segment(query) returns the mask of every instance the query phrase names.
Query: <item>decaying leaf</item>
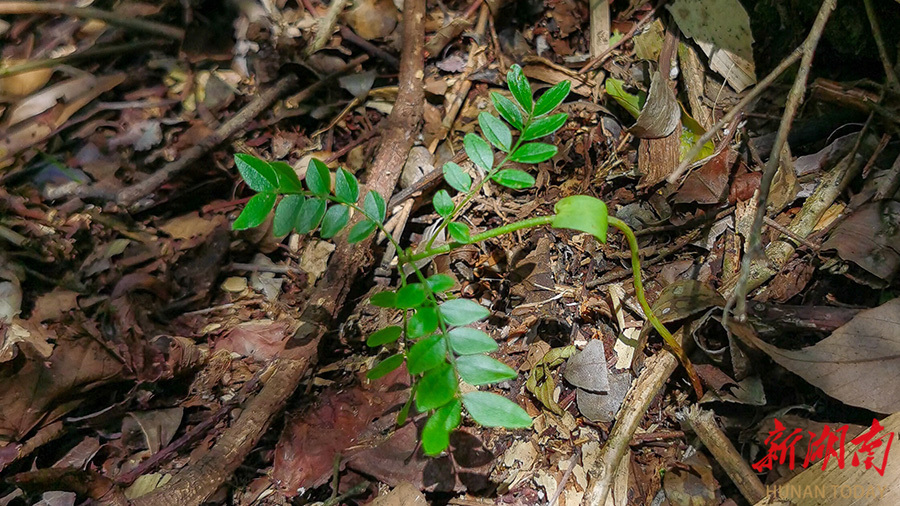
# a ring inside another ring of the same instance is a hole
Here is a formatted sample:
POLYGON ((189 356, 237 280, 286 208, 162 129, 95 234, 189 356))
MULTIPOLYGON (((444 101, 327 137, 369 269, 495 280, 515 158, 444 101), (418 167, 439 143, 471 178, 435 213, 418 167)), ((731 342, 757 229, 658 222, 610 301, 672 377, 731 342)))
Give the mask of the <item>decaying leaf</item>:
POLYGON ((607 364, 602 339, 591 339, 585 348, 572 356, 568 359, 564 373, 564 377, 568 382, 577 387, 594 392, 608 392, 610 385, 607 364))
MULTIPOLYGON (((685 279, 672 284, 665 287, 652 307, 660 322, 665 323, 679 320, 704 311, 712 307, 723 307, 726 301, 714 290, 703 283, 690 279, 685 279)), ((640 340, 644 343, 648 333, 652 330, 652 326, 647 325, 642 328, 640 340)))
POLYGON ((397 25, 398 13, 396 8, 391 0, 362 0, 355 3, 354 7, 347 11, 344 17, 349 26, 361 37, 367 40, 379 39, 390 35, 397 25))
POLYGON ((554 391, 556 387, 555 381, 552 376, 550 369, 559 365, 567 358, 577 352, 576 346, 566 346, 549 350, 532 369, 526 382, 526 389, 534 394, 541 403, 553 412, 557 414, 562 414, 563 410, 554 399, 554 391))
POLYGON ((326 482, 332 474, 335 456, 359 441, 360 435, 372 421, 390 411, 409 396, 408 387, 408 377, 405 368, 400 368, 379 381, 360 385, 338 392, 330 390, 323 394, 321 402, 308 412, 291 418, 286 425, 275 450, 273 477, 279 488, 290 498, 306 488, 316 486, 326 482))
POLYGON ((700 453, 694 453, 682 462, 688 468, 678 467, 665 473, 663 481, 663 489, 669 503, 673 506, 692 506, 719 505, 720 501, 716 493, 720 486, 713 475, 713 469, 706 457, 700 453))
POLYGON ((628 370, 621 372, 609 374, 608 380, 609 384, 608 391, 603 393, 596 393, 580 388, 576 391, 576 402, 580 413, 590 420, 597 422, 610 422, 614 420, 633 382, 633 377, 628 370))

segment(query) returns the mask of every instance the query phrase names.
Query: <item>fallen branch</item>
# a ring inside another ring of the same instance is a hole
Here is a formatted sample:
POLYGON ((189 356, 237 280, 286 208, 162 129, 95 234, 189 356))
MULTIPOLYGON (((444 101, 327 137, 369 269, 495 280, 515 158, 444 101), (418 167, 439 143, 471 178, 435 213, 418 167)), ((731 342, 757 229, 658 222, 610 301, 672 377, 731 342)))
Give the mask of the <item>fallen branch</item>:
POLYGON ((703 410, 694 405, 688 410, 685 420, 735 484, 748 502, 755 503, 765 497, 766 489, 756 474, 716 423, 713 411, 703 410))
POLYGON ((250 401, 239 417, 223 434, 212 448, 198 460, 180 472, 167 484, 150 493, 132 500, 132 506, 199 505, 207 500, 221 485, 227 481, 257 443, 273 419, 279 412, 307 370, 309 360, 276 360, 261 392, 250 401))
MULTIPOLYGON (((590 480, 584 504, 604 506, 618 467, 626 454, 635 431, 654 398, 670 376, 678 366, 678 359, 668 351, 662 351, 647 359, 645 366, 629 391, 623 404, 616 416, 616 420, 607 440, 591 468, 587 469, 590 480)), ((675 334, 676 339, 681 340, 682 330, 675 334)))
MULTIPOLYGON (((218 487, 227 481, 257 443, 306 373, 311 360, 278 359, 272 367, 272 372, 259 394, 251 400, 235 423, 226 430, 210 451, 197 462, 177 474, 169 484, 132 502, 138 506, 196 505, 206 501, 218 487)), ((403 46, 399 79, 399 91, 380 150, 369 170, 368 189, 390 195, 399 178, 403 164, 421 126, 424 96, 422 81, 424 74, 423 48, 425 0, 406 0, 403 22, 403 46)), ((369 265, 367 243, 353 244, 341 240, 324 275, 318 284, 300 318, 301 324, 293 339, 297 347, 314 354, 324 333, 332 326, 358 272, 369 265)))
POLYGON ((122 16, 116 13, 90 7, 78 7, 64 3, 37 1, 5 1, 0 3, 0 15, 47 14, 61 14, 80 18, 101 20, 109 24, 178 40, 183 40, 185 31, 179 28, 156 22, 133 17, 122 16))

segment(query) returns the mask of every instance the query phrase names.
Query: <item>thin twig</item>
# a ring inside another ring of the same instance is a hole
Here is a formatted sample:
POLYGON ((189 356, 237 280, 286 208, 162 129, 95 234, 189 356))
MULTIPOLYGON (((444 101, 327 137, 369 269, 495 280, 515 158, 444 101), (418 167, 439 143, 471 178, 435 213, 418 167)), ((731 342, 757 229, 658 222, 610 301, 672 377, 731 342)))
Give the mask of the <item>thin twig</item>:
POLYGON ((55 2, 33 1, 5 1, 0 3, 0 14, 5 15, 40 14, 59 14, 88 19, 97 19, 112 25, 153 34, 176 40, 183 40, 185 31, 179 28, 156 22, 133 17, 123 16, 113 12, 90 7, 78 7, 68 4, 55 2))
POLYGON ((567 468, 562 477, 552 497, 548 503, 548 506, 555 506, 562 492, 576 465, 577 461, 581 455, 581 446, 576 447, 575 451, 569 460, 567 468))
POLYGON ((293 273, 297 274, 305 272, 303 270, 293 266, 271 265, 270 266, 235 262, 231 264, 231 269, 234 270, 252 272, 265 272, 279 274, 284 274, 293 273))
MULTIPOLYGON (((615 423, 593 466, 588 470, 591 480, 584 503, 596 506, 605 505, 617 469, 630 446, 630 443, 635 432, 655 396, 678 366, 678 359, 670 353, 658 353, 647 360, 644 368, 631 387, 621 408, 617 414, 615 423)), ((682 331, 677 331, 676 336, 681 337, 682 331)))
POLYGON ((708 141, 712 139, 723 127, 731 122, 752 102, 764 91, 785 71, 804 55, 802 44, 789 55, 745 96, 724 116, 710 129, 697 140, 691 150, 683 157, 681 162, 667 178, 667 182, 672 184, 676 183, 691 165, 691 161, 698 155, 708 141))
POLYGON ((298 78, 294 75, 289 75, 279 80, 271 87, 262 92, 246 106, 224 123, 211 135, 207 137, 197 144, 180 153, 179 159, 165 166, 140 182, 120 190, 116 196, 116 201, 122 206, 131 206, 153 192, 174 175, 191 166, 201 157, 211 149, 236 134, 252 119, 271 106, 274 101, 296 85, 298 78))
POLYGON ((655 19, 656 12, 662 4, 660 4, 652 9, 648 14, 637 23, 633 25, 629 32, 614 44, 610 46, 607 50, 588 61, 577 73, 581 74, 592 71, 604 61, 616 50, 626 42, 632 39, 639 30, 648 24, 651 20, 655 19))
POLYGON ((807 239, 796 234, 791 230, 772 219, 767 216, 764 219, 765 224, 770 226, 796 242, 805 246, 814 252, 818 251, 818 247, 807 239))
POLYGON ((872 30, 872 35, 875 40, 881 61, 886 73, 888 85, 896 91, 900 91, 900 81, 895 73, 894 68, 891 62, 883 39, 875 10, 871 0, 864 0, 865 7, 872 30))
POLYGON ((340 33, 343 39, 365 51, 371 55, 380 59, 395 69, 399 67, 399 60, 388 52, 376 46, 358 35, 349 28, 345 26, 340 26, 340 33))
POLYGON ((767 211, 768 197, 772 182, 780 164, 782 150, 785 145, 795 115, 803 99, 814 53, 829 17, 836 5, 836 0, 824 0, 807 38, 802 45, 803 55, 794 84, 789 94, 778 132, 758 188, 756 212, 749 236, 747 252, 743 258, 740 278, 724 309, 722 326, 729 329, 727 322, 732 308, 736 308, 735 315, 741 322, 744 318, 746 311, 746 298, 751 270, 751 258, 761 254, 761 231, 767 211))
POLYGON ((63 56, 55 58, 37 59, 27 61, 23 63, 0 69, 0 78, 11 76, 34 70, 46 68, 52 68, 60 65, 72 63, 81 60, 97 58, 113 55, 119 55, 155 46, 162 45, 164 41, 139 41, 122 44, 119 44, 93 48, 63 56))
MULTIPOLYGON (((295 335, 296 342, 304 344, 290 351, 300 359, 276 358, 272 373, 261 392, 250 400, 246 408, 205 455, 177 473, 171 482, 133 501, 134 506, 159 506, 173 504, 199 504, 206 501, 229 478, 258 442, 309 369, 308 356, 314 356, 323 335, 332 327, 356 277, 356 273, 370 265, 369 250, 371 240, 353 245, 343 242, 337 247, 321 280, 316 286, 300 318, 301 325, 295 335)), ((389 195, 400 176, 399 169, 420 126, 424 96, 422 81, 424 75, 422 50, 424 34, 425 0, 406 0, 403 15, 403 44, 398 97, 390 117, 386 137, 390 136, 392 142, 385 141, 379 154, 368 172, 369 190, 389 195)))
POLYGON ((349 498, 360 494, 366 490, 371 484, 369 481, 363 481, 350 489, 346 492, 338 496, 329 499, 321 504, 324 506, 331 506, 342 503, 344 501, 349 498))

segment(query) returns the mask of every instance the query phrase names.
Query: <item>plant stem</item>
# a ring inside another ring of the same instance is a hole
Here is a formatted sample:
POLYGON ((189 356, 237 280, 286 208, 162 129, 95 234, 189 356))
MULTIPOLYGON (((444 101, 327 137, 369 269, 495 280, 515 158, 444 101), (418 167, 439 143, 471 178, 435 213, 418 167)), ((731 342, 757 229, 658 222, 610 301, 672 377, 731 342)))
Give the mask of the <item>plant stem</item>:
POLYGON ((551 215, 532 218, 512 223, 486 231, 471 237, 469 243, 464 243, 454 242, 446 244, 417 253, 411 255, 405 259, 408 263, 438 255, 447 253, 466 244, 470 244, 479 242, 502 235, 524 229, 537 227, 551 224, 556 215, 551 215))
POLYGON ((692 385, 697 395, 698 399, 702 398, 703 392, 702 386, 694 368, 682 348, 666 328, 655 315, 646 299, 641 278, 641 269, 637 239, 631 228, 623 221, 609 215, 608 224, 616 228, 624 234, 632 254, 632 272, 635 295, 647 319, 663 338, 673 353, 683 365, 688 373, 692 385))
MULTIPOLYGON (((508 161, 510 156, 519 148, 523 141, 521 133, 512 147, 506 154, 502 161, 487 172, 478 184, 473 189, 472 187, 462 201, 457 205, 432 236, 427 244, 426 249, 430 249, 440 232, 444 230, 475 195, 479 194, 483 187, 492 176, 505 166, 508 161)), ((524 122, 522 133, 529 127, 533 119, 530 112, 524 122)))

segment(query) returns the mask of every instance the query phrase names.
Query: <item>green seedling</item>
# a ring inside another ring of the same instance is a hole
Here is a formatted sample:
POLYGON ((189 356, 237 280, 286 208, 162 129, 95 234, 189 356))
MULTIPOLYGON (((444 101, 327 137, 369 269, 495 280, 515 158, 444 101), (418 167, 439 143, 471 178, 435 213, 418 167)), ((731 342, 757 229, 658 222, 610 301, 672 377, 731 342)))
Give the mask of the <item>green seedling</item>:
POLYGON ((489 310, 474 301, 450 296, 455 280, 439 273, 426 277, 416 262, 514 231, 546 225, 588 233, 605 244, 609 224, 623 232, 631 250, 636 295, 646 316, 687 369, 699 396, 700 382, 679 345, 653 313, 644 296, 636 238, 626 223, 608 215, 605 202, 590 196, 579 195, 563 198, 555 204, 554 214, 522 220, 472 235, 468 227, 457 218, 488 180, 517 191, 531 187, 536 180, 528 172, 507 166, 509 162, 536 164, 550 159, 558 152, 555 145, 535 141, 554 133, 568 121, 565 113, 552 113, 569 94, 570 84, 567 80, 552 87, 535 100, 529 82, 518 65, 513 65, 506 78, 513 100, 494 92, 490 97, 500 117, 483 112, 477 117, 483 136, 467 133, 463 143, 467 156, 484 174, 477 183, 457 164, 446 163, 442 172, 447 185, 461 194, 454 202, 447 190, 436 191, 432 205, 443 221, 421 250, 403 249, 383 227, 387 211, 384 197, 371 190, 360 200, 359 185, 354 175, 339 167, 334 175, 322 161, 310 160, 304 185, 289 165, 281 162, 267 162, 246 154, 235 154, 236 166, 247 185, 256 192, 233 224, 235 231, 261 225, 274 207, 273 233, 280 237, 294 231, 303 235, 318 229, 323 238, 333 238, 349 224, 352 212, 362 217, 348 232, 345 239, 353 244, 364 240, 379 229, 397 250, 399 272, 411 275, 401 275, 398 289, 380 292, 369 298, 372 305, 401 312, 402 324, 385 327, 367 337, 367 346, 384 348, 389 355, 368 371, 367 377, 375 380, 404 365, 413 379, 410 397, 398 415, 397 424, 404 424, 413 403, 418 411, 429 415, 421 434, 424 453, 437 456, 449 446, 449 434, 461 424, 463 409, 477 423, 485 427, 526 428, 533 422, 527 413, 514 402, 493 393, 478 391, 461 393, 460 381, 477 387, 516 378, 516 371, 487 355, 499 347, 488 334, 470 325, 489 317, 489 310), (445 230, 453 241, 435 246, 433 241, 445 230), (505 154, 501 163, 494 165, 494 148, 505 154))

